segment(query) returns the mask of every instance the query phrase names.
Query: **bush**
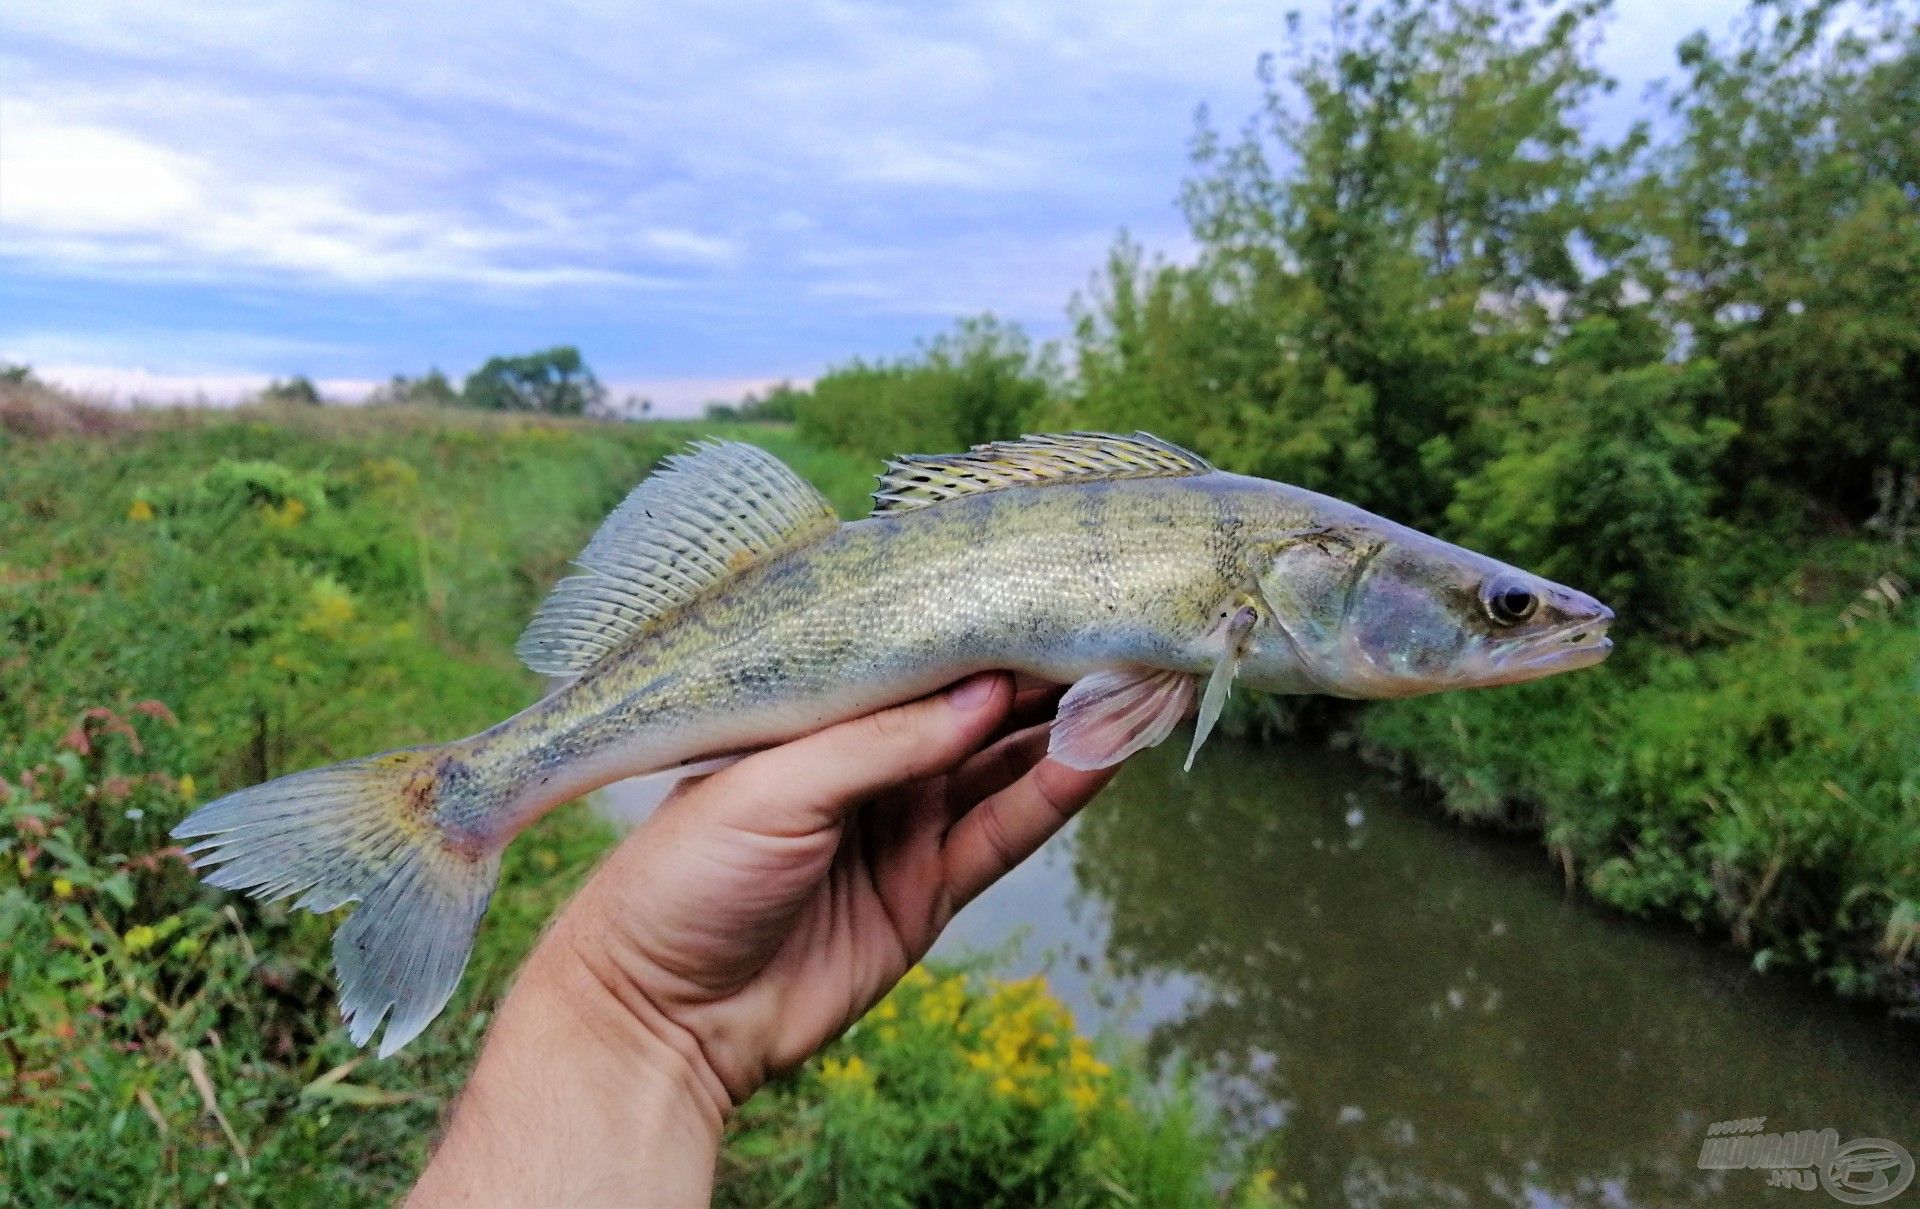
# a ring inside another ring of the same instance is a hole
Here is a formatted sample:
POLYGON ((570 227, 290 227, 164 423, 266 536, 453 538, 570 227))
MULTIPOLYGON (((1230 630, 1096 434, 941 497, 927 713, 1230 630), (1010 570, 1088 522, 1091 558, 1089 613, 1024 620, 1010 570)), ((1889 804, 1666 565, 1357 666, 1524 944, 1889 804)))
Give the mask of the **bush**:
POLYGON ((460 395, 441 371, 435 367, 419 378, 396 374, 385 384, 374 391, 367 401, 371 405, 455 406, 460 402, 460 395))
POLYGON ((794 1078, 750 1101, 731 1126, 716 1205, 910 1205, 930 1207, 1148 1205, 1160 1206, 1279 1205, 1270 1169, 1233 1179, 1226 1195, 1214 1191, 1219 1140, 1199 1125, 1186 1082, 1156 1089, 1126 1062, 1105 1062, 1038 978, 1008 983, 973 974, 917 967, 860 1023, 794 1078))
POLYGON ((894 362, 854 362, 829 371, 792 403, 801 436, 817 444, 883 459, 907 453, 956 451, 984 442, 1020 436, 1038 418, 1048 391, 1046 363, 1018 327, 985 316, 970 319, 924 345, 915 356, 894 362))
POLYGON ((1718 527, 1712 516, 1716 493, 1712 471, 1735 428, 1730 421, 1704 418, 1708 404, 1720 391, 1716 366, 1702 360, 1679 366, 1660 362, 1599 373, 1578 359, 1545 392, 1525 399, 1492 439, 1495 455, 1474 474, 1459 481, 1447 513, 1450 537, 1551 578, 1578 585, 1614 606, 1628 630, 1688 635, 1709 604, 1703 585, 1703 556, 1718 527))
POLYGON ((284 380, 276 379, 260 392, 259 400, 262 404, 273 405, 320 406, 323 401, 315 384, 303 374, 284 380))

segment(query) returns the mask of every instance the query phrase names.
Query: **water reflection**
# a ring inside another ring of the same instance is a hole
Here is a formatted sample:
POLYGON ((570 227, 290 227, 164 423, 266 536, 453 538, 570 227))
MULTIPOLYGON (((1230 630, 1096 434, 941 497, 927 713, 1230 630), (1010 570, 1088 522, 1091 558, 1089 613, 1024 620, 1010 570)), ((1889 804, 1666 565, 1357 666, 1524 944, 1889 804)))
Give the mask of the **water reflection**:
POLYGON ((1149 999, 1141 1024, 1154 1055, 1187 1054, 1205 1068, 1235 1129, 1252 1136, 1283 1126, 1288 1170, 1317 1204, 1646 1206, 1761 1203, 1769 1196, 1762 1173, 1703 1174, 1695 1165, 1708 1122, 1765 1114, 1771 1129, 1836 1127, 1842 1138, 1879 1135, 1920 1150, 1920 1032, 1845 1009, 1782 978, 1763 980, 1701 940, 1612 918, 1566 897, 1533 844, 1468 833, 1399 798, 1390 784, 1325 749, 1250 749, 1220 743, 1185 777, 1171 748, 1137 763, 1077 828, 1069 849, 962 922, 976 941, 1021 919, 1040 922, 1039 940, 1109 967, 1149 999), (1049 890, 1074 899, 1071 914, 1044 911, 1049 890))

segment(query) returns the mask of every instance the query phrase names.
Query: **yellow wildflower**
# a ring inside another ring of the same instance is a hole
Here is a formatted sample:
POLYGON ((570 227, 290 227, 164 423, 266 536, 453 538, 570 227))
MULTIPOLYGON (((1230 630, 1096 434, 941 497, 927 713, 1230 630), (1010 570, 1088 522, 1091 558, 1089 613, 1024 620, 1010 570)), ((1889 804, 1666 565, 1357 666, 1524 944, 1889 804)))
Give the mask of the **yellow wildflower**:
POLYGON ((268 524, 276 528, 289 529, 298 524, 308 513, 308 507, 302 500, 289 496, 277 508, 269 505, 263 508, 263 515, 268 524))
POLYGON ((934 980, 931 974, 922 966, 917 965, 908 970, 899 982, 901 986, 913 989, 923 989, 933 984, 934 980))
POLYGON ((418 481, 418 471, 410 464, 395 457, 385 457, 366 461, 362 467, 363 474, 372 482, 389 485, 410 485, 418 481))
POLYGON ((153 927, 146 925, 137 925, 126 932, 123 939, 128 951, 137 953, 151 947, 158 940, 158 934, 153 927))
POLYGON ((152 505, 144 499, 136 499, 129 508, 127 514, 127 519, 136 522, 147 522, 153 520, 155 516, 155 511, 152 505))
POLYGON ((870 1088, 874 1079, 873 1073, 860 1056, 854 1055, 842 1062, 833 1058, 824 1059, 821 1065, 820 1078, 830 1086, 845 1086, 853 1088, 870 1088))
POLYGON ((1012 1096, 1018 1091, 1018 1086, 1010 1076, 1002 1075, 995 1079, 993 1086, 994 1090, 1001 1095, 1012 1096))
POLYGON ((1101 1097, 1099 1091, 1089 1083, 1077 1082, 1067 1086, 1066 1097, 1078 1113, 1085 1114, 1098 1104, 1101 1097))
POLYGON ((300 624, 302 630, 336 637, 356 616, 357 610, 354 600, 345 588, 329 579, 324 578, 315 582, 309 590, 309 607, 300 624))
POLYGON ((895 1020, 899 1014, 898 1006, 891 998, 883 1001, 876 1007, 874 1014, 876 1019, 884 1021, 895 1020))
POLYGON ((57 898, 64 899, 70 898, 74 891, 73 883, 67 877, 62 876, 52 879, 52 891, 57 898))
POLYGON ((966 1056, 966 1063, 973 1069, 983 1071, 994 1067, 994 1058, 989 1054, 982 1051, 971 1051, 966 1056))
POLYGON ((1106 1064, 1093 1057, 1084 1047, 1076 1046, 1068 1060, 1068 1069, 1075 1074, 1097 1078, 1102 1078, 1111 1073, 1111 1068, 1106 1064))
POLYGON ((197 786, 194 777, 190 774, 184 774, 178 780, 178 791, 181 798, 186 801, 191 802, 197 800, 197 786))
POLYGON ((878 1035, 882 1042, 892 1043, 898 1040, 900 1034, 898 1027, 891 1025, 882 1025, 878 1030, 878 1035))
POLYGON ((919 1006, 919 1014, 924 1022, 937 1028, 950 1027, 958 1022, 966 999, 966 985, 963 977, 956 976, 940 983, 925 992, 919 1006))

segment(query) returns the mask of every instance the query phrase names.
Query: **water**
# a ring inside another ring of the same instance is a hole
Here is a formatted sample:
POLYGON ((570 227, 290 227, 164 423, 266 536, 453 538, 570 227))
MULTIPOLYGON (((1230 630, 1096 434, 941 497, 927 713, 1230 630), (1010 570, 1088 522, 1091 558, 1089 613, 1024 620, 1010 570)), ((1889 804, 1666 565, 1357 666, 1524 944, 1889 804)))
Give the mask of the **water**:
POLYGON ((1200 1068, 1229 1128, 1244 1139, 1280 1133, 1287 1177, 1305 1185, 1311 1205, 1669 1206, 1834 1204, 1826 1195, 1769 1188, 1762 1172, 1701 1172, 1696 1164, 1710 1122, 1764 1115, 1769 1130, 1836 1128, 1841 1142, 1872 1135, 1920 1151, 1920 1029, 1847 1007, 1785 975, 1762 977, 1708 939, 1623 919, 1570 896, 1534 841, 1501 838, 1452 825, 1349 757, 1319 748, 1256 748, 1214 743, 1187 777, 1172 746, 1138 760, 1069 833, 959 916, 938 952, 999 948, 1024 935, 1015 971, 1041 970, 1084 1022, 1141 1036, 1155 1058, 1184 1054, 1200 1068))

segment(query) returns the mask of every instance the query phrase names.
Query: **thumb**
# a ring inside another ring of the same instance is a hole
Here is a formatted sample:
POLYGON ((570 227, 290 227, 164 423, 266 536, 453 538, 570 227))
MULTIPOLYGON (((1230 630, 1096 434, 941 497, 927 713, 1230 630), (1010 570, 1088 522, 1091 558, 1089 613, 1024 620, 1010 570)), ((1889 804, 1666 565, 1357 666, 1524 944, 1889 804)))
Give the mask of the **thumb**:
POLYGON ((988 673, 964 679, 941 693, 836 725, 806 737, 750 757, 714 777, 717 820, 753 832, 803 836, 838 824, 850 810, 883 789, 953 770, 994 733, 1007 714, 1012 698, 1011 679, 1003 673, 988 673))

